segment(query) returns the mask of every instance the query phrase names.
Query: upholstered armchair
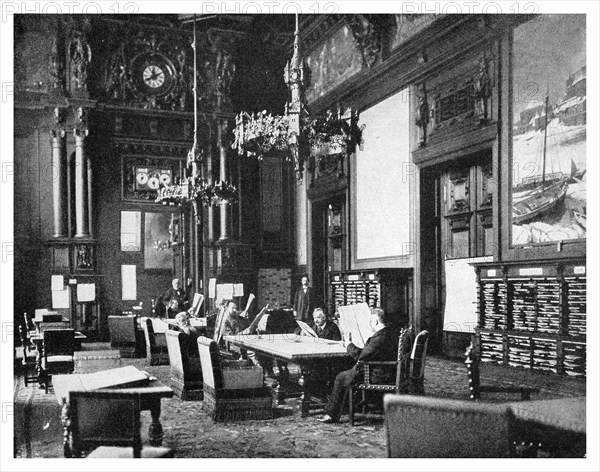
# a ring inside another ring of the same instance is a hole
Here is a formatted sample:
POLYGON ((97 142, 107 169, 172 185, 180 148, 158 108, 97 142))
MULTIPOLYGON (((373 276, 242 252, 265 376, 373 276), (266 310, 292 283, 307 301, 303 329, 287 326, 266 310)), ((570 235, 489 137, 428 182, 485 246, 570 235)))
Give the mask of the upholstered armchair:
POLYGON ((132 316, 120 316, 112 315, 108 317, 108 323, 111 346, 114 349, 119 349, 122 358, 131 358, 140 357, 139 353, 141 342, 136 327, 136 318, 132 316))
POLYGON ((272 403, 273 401, 271 389, 263 385, 263 368, 255 366, 249 366, 243 361, 230 361, 222 362, 218 345, 214 340, 201 336, 197 340, 202 368, 204 385, 203 384, 204 394, 203 409, 211 416, 214 421, 229 421, 271 419, 273 415, 272 403))
POLYGON ((385 422, 388 448, 388 457, 401 458, 498 458, 514 456, 510 433, 513 423, 513 416, 508 405, 482 404, 466 401, 410 395, 395 395, 391 394, 384 397, 385 422))
POLYGON ((188 344, 188 338, 186 334, 178 330, 168 329, 166 332, 166 338, 170 370, 171 387, 177 396, 184 400, 203 400, 203 380, 202 369, 199 357, 190 355, 191 348, 188 344))

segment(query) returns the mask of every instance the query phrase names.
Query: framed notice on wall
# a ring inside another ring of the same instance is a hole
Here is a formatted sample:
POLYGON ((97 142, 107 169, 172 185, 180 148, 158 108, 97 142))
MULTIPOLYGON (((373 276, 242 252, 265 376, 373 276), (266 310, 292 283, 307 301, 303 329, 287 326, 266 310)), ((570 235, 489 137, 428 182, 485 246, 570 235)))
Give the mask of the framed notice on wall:
POLYGON ((136 252, 141 251, 141 212, 137 211, 121 211, 121 251, 136 252))

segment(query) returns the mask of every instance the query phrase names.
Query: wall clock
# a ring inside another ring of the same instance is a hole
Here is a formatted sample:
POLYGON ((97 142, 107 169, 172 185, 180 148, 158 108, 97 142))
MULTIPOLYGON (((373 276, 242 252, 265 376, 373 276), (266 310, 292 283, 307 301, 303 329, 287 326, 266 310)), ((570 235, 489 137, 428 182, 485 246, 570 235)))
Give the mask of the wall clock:
POLYGON ((135 167, 135 190, 158 190, 161 185, 165 186, 171 184, 172 178, 172 169, 163 169, 144 167, 135 167))
POLYGON ((150 96, 159 97, 167 95, 172 92, 176 84, 175 66, 165 55, 155 52, 150 53, 143 53, 135 57, 132 62, 132 76, 135 88, 138 92, 146 96, 150 96))

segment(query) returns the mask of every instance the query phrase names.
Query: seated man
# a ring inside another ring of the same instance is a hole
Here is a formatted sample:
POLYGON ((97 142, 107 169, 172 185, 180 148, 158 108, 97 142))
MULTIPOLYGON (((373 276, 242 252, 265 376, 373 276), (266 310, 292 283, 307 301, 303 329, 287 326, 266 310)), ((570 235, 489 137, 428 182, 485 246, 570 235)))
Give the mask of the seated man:
POLYGON ((313 312, 313 323, 311 327, 315 332, 319 338, 337 341, 342 340, 341 336, 340 331, 337 325, 332 321, 327 319, 327 316, 322 308, 316 308, 313 312))
POLYGON ((173 318, 178 313, 184 311, 188 308, 188 300, 185 291, 182 289, 180 280, 176 278, 172 280, 172 286, 159 296, 156 301, 156 306, 157 314, 161 315, 162 310, 164 310, 164 314, 166 314, 168 318, 173 318))
POLYGON ((175 320, 177 321, 179 329, 182 332, 186 335, 185 339, 186 339, 188 354, 191 357, 199 357, 199 353, 196 342, 197 338, 202 335, 206 335, 206 333, 201 331, 200 329, 191 325, 190 320, 190 316, 188 312, 182 311, 176 315, 175 320))
POLYGON ((250 323, 247 312, 239 312, 237 303, 232 300, 227 302, 224 315, 223 336, 230 335, 236 335, 241 333, 249 327, 250 323))
MULTIPOLYGON (((237 305, 234 301, 228 301, 224 316, 225 318, 223 331, 223 335, 250 335, 255 334, 256 328, 260 319, 270 306, 268 304, 259 312, 251 323, 250 322, 246 311, 239 313, 237 305)), ((268 374, 271 374, 270 362, 268 362, 262 357, 258 360, 255 351, 248 351, 244 349, 240 349, 240 353, 242 357, 247 357, 253 365, 261 366, 265 368, 268 374)))
MULTIPOLYGON (((397 331, 390 327, 387 314, 380 308, 371 309, 370 324, 373 334, 366 342, 363 350, 346 340, 341 341, 350 356, 356 361, 393 361, 397 359, 399 337, 397 331)), ((350 369, 339 373, 335 379, 333 389, 325 409, 326 414, 318 420, 325 423, 334 423, 339 421, 347 388, 362 379, 363 371, 356 365, 350 369)), ((372 376, 378 382, 388 381, 395 374, 390 369, 373 369, 372 376)))

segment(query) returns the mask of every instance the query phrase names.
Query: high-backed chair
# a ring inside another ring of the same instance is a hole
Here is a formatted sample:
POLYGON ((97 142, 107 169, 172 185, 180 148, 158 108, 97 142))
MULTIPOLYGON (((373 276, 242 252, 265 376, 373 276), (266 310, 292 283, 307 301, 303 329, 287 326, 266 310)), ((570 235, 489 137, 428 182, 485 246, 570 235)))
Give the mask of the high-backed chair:
POLYGON ((120 316, 112 315, 108 317, 108 323, 111 346, 114 349, 119 349, 122 358, 133 358, 138 357, 139 346, 140 342, 136 328, 136 318, 132 316, 120 316))
POLYGON ((31 317, 26 311, 23 315, 24 315, 24 326, 27 332, 28 331, 35 331, 36 329, 35 323, 33 321, 31 317))
POLYGON ((43 334, 42 363, 42 382, 47 394, 52 374, 68 374, 74 372, 74 352, 75 348, 74 333, 74 329, 58 329, 54 330, 46 330, 43 334))
POLYGON ((84 457, 89 450, 94 449, 86 458, 173 458, 173 451, 166 447, 143 447, 140 432, 140 393, 106 389, 85 392, 81 391, 74 391, 70 393, 69 407, 71 422, 72 451, 75 457, 84 457))
POLYGON ((513 422, 511 410, 507 405, 481 404, 465 401, 409 395, 385 395, 384 405, 388 452, 388 457, 401 458, 500 458, 513 456, 510 433, 513 422))
POLYGON ((201 336, 197 340, 203 374, 204 386, 203 384, 204 394, 203 409, 211 416, 214 421, 231 421, 269 419, 273 418, 272 404, 273 400, 271 389, 263 385, 263 368, 255 366, 249 366, 243 362, 231 362, 222 364, 218 345, 214 340, 201 336))
POLYGON ((465 353, 465 364, 467 368, 467 373, 469 385, 469 396, 471 400, 480 400, 481 392, 490 393, 509 393, 520 394, 522 400, 530 400, 531 393, 539 393, 539 388, 522 386, 490 385, 481 385, 480 380, 479 356, 475 347, 472 342, 468 347, 465 353))
POLYGON ((31 382, 38 382, 38 376, 33 373, 35 369, 37 353, 31 352, 30 346, 30 342, 25 325, 19 325, 19 334, 22 346, 22 354, 21 367, 24 377, 24 382, 26 387, 31 382))
POLYGON ((142 322, 146 344, 146 356, 150 365, 164 365, 169 364, 169 357, 165 333, 155 333, 153 319, 149 318, 145 318, 142 322))
POLYGON ((171 387, 177 396, 184 400, 203 400, 203 380, 202 369, 199 357, 191 356, 187 336, 185 333, 171 329, 166 330, 166 337, 170 370, 171 387))
POLYGON ((382 393, 407 393, 409 390, 410 368, 410 358, 413 346, 414 332, 409 329, 402 329, 400 333, 397 360, 393 361, 371 361, 365 362, 360 360, 358 364, 362 367, 364 374, 363 380, 360 384, 349 387, 348 391, 349 395, 349 410, 350 424, 354 426, 354 420, 356 409, 361 408, 362 415, 367 413, 367 392, 382 393), (395 382, 381 383, 374 382, 372 378, 372 373, 375 368, 396 369, 395 382), (355 404, 354 397, 357 392, 361 393, 361 400, 355 404))
POLYGON ((416 336, 411 355, 410 392, 421 395, 425 394, 424 385, 425 369, 429 332, 425 330, 423 330, 416 336))

